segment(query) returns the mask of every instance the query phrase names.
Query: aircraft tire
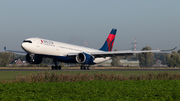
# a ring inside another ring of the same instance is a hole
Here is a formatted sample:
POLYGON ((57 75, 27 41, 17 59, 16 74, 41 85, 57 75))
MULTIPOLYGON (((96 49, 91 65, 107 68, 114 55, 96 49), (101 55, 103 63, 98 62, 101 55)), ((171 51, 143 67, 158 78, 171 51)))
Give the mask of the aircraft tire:
POLYGON ((58 70, 58 68, 59 67, 55 66, 55 70, 58 70))
POLYGON ((90 66, 87 66, 87 70, 90 70, 89 67, 90 66))
POLYGON ((83 66, 81 66, 80 69, 83 70, 83 66))
POLYGON ((61 70, 61 66, 58 66, 58 69, 61 70))
POLYGON ((54 70, 55 69, 54 66, 51 66, 51 69, 54 70))
POLYGON ((88 69, 86 67, 86 66, 83 66, 84 70, 88 69))

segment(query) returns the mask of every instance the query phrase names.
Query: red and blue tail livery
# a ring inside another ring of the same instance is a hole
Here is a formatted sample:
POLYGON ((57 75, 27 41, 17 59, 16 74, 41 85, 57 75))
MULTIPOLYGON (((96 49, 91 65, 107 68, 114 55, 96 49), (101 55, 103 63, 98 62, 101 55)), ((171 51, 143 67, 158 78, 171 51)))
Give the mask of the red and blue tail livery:
POLYGON ((113 46, 116 34, 117 29, 112 29, 110 33, 103 46, 101 46, 103 47, 98 50, 107 51, 112 51, 113 46))

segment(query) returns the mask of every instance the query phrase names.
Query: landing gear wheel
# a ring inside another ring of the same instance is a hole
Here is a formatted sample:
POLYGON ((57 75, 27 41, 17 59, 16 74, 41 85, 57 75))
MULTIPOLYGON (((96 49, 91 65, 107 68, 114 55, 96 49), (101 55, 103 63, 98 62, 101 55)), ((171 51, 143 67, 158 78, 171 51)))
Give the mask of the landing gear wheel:
POLYGON ((50 68, 53 70, 56 68, 53 66, 50 68))
POLYGON ((87 70, 90 70, 89 67, 90 66, 87 66, 87 70))
POLYGON ((54 65, 56 66, 52 66, 52 70, 61 70, 61 66, 59 65, 58 67, 58 63, 59 64, 57 60, 53 59, 54 65))
POLYGON ((58 69, 61 70, 61 66, 58 66, 58 69))
POLYGON ((82 65, 80 68, 82 71, 84 69, 82 65))
POLYGON ((86 70, 86 66, 83 66, 84 70, 86 70))
POLYGON ((81 66, 80 69, 83 70, 90 70, 89 67, 91 66, 81 66))

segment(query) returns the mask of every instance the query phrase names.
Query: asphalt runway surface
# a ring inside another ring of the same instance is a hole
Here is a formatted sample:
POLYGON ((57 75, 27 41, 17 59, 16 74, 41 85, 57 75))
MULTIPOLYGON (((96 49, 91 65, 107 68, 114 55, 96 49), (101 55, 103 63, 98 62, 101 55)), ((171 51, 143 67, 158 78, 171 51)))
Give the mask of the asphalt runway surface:
POLYGON ((66 69, 58 70, 44 69, 0 69, 0 71, 180 71, 180 69, 99 69, 85 70, 71 69, 66 69))

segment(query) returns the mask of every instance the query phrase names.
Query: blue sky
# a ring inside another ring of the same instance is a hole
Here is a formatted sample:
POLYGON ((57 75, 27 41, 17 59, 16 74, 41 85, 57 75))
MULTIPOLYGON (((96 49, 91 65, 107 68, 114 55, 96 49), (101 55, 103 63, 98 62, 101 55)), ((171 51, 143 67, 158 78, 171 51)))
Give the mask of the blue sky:
POLYGON ((22 50, 20 46, 23 40, 27 38, 34 37, 38 37, 58 41, 69 43, 77 45, 86 45, 89 47, 99 49, 104 43, 108 35, 112 28, 117 28, 117 34, 114 45, 113 49, 124 50, 131 50, 133 38, 137 38, 137 50, 141 50, 143 47, 148 46, 152 47, 152 49, 169 49, 177 46, 180 50, 180 39, 179 41, 180 33, 180 1, 176 0, 171 1, 169 0, 117 0, 54 0, 13 0, 1 0, 0 3, 0 51, 3 51, 3 47, 7 46, 8 49, 15 50, 22 50))

